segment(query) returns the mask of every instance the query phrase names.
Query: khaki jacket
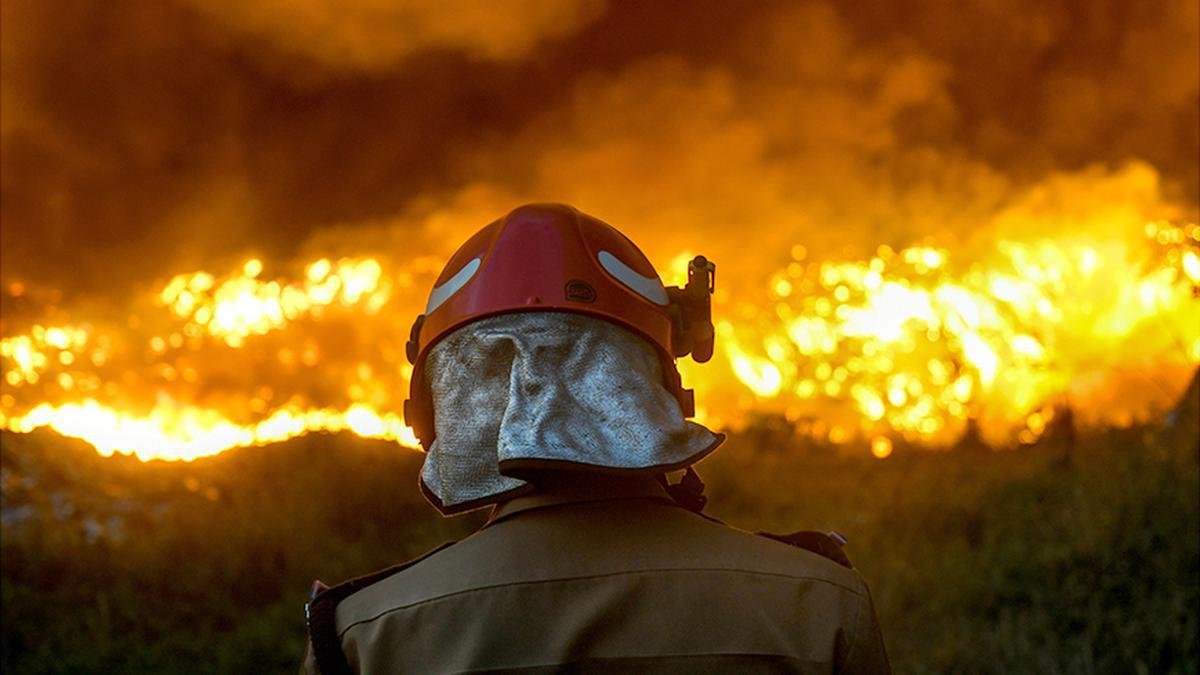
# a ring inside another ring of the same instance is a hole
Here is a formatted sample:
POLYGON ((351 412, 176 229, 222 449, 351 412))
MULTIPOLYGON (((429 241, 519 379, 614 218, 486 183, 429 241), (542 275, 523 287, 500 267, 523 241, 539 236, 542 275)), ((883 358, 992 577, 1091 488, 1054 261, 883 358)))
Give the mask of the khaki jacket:
MULTIPOLYGON (((601 482, 518 498, 497 507, 490 521, 478 532, 346 597, 336 607, 336 630, 351 670, 362 673, 558 672, 888 673, 890 669, 867 585, 857 573, 813 552, 731 528, 677 507, 655 481, 601 482)), ((301 672, 318 672, 310 652, 301 672)))

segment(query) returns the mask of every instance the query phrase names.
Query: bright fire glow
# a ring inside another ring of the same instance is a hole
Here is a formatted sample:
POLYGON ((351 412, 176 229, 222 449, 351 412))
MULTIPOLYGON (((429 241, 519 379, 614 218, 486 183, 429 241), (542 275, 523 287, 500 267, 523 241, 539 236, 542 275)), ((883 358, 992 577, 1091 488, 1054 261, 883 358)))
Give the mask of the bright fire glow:
MULTIPOLYGON (((775 412, 821 441, 866 448, 881 460, 893 453, 894 439, 929 445, 948 445, 973 426, 992 444, 1036 442, 1066 407, 1082 421, 1125 425, 1161 409, 1200 362, 1200 226, 1156 221, 1125 237, 998 238, 987 251, 968 256, 927 243, 898 250, 879 245, 874 256, 859 260, 812 259, 804 244, 794 245, 789 259, 758 270, 760 287, 736 287, 716 297, 717 358, 707 366, 683 365, 685 383, 697 389, 708 423, 737 426, 753 411, 775 412), (1131 382, 1160 389, 1155 402, 1131 389, 1131 382)), ((42 427, 85 440, 102 453, 131 452, 141 458, 194 459, 235 447, 275 442, 311 432, 342 431, 416 445, 399 413, 411 371, 402 357, 410 323, 441 265, 444 255, 428 255, 396 264, 381 256, 315 260, 271 278, 272 265, 259 259, 246 260, 227 275, 201 271, 174 276, 138 300, 114 321, 74 321, 61 313, 4 319, 0 351, 4 370, 0 426, 20 433, 42 427)), ((671 285, 693 252, 676 252, 662 268, 671 285)), ((27 302, 36 290, 14 281, 6 292, 27 302)))
POLYGON ((307 266, 303 282, 283 284, 277 281, 261 282, 256 278, 263 272, 263 263, 255 258, 244 263, 241 273, 218 283, 210 273, 202 272, 175 276, 159 293, 160 299, 177 318, 203 326, 208 334, 221 338, 234 348, 240 345, 245 337, 254 334, 262 335, 304 315, 320 316, 324 309, 334 303, 350 306, 359 305, 367 316, 376 314, 390 299, 390 280, 382 278, 382 268, 377 260, 369 258, 358 260, 341 260, 335 266, 329 259, 321 259, 307 266))
MULTIPOLYGON (((914 441, 945 442, 963 434, 968 419, 974 419, 993 443, 1015 435, 1022 443, 1035 441, 1045 429, 1044 420, 1056 407, 1088 403, 1069 399, 1081 389, 1080 376, 1095 377, 1098 371, 1145 368, 1144 377, 1153 379, 1164 366, 1188 376, 1200 359, 1200 321, 1197 317, 1198 275, 1192 274, 1200 228, 1152 222, 1147 228, 1154 252, 1117 242, 1045 240, 1021 243, 1001 240, 992 259, 959 266, 951 252, 922 246, 894 252, 884 245, 866 262, 791 263, 773 277, 774 311, 759 323, 746 322, 740 331, 727 321, 720 326, 721 345, 738 378, 760 399, 775 399, 788 418, 834 438, 833 429, 851 427, 861 436, 900 435, 914 441)), ((1133 411, 1133 391, 1123 408, 1099 419, 1124 425, 1144 411, 1133 411)), ((877 456, 889 454, 882 442, 870 445, 877 456)))
POLYGON ((363 405, 355 404, 345 410, 327 409, 302 409, 291 406, 272 412, 266 419, 251 425, 235 424, 214 410, 168 404, 157 407, 144 415, 132 415, 106 407, 90 399, 54 406, 44 403, 22 416, 6 419, 6 427, 24 433, 45 425, 66 436, 84 439, 106 456, 118 451, 130 451, 143 460, 158 458, 189 460, 217 453, 229 448, 270 443, 317 431, 334 432, 348 430, 362 437, 394 440, 413 447, 418 441, 397 415, 390 413, 381 414, 363 405))

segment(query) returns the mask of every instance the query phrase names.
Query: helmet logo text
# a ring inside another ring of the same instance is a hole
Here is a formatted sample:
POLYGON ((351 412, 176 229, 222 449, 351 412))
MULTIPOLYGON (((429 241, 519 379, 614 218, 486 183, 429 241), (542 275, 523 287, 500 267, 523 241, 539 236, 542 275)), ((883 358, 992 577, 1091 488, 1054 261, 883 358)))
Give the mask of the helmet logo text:
POLYGON ((593 286, 584 281, 575 279, 568 282, 565 287, 565 296, 568 301, 587 303, 591 303, 595 301, 597 296, 596 291, 593 286))

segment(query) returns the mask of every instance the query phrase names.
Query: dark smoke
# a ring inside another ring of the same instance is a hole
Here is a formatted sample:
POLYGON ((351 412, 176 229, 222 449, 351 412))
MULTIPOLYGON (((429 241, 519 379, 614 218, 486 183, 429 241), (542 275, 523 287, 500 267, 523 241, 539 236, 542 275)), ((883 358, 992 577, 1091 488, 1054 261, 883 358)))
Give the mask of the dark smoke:
POLYGON ((824 3, 570 2, 473 3, 309 2, 15 0, 3 4, 2 279, 104 293, 251 253, 285 259, 312 249, 375 243, 396 247, 446 225, 457 235, 529 197, 570 201, 638 234, 654 232, 658 251, 696 247, 701 226, 717 247, 741 248, 729 233, 761 232, 761 246, 784 249, 801 237, 819 250, 840 250, 848 238, 902 244, 934 230, 966 233, 1036 185, 1119 174, 1132 161, 1137 179, 1130 198, 1195 206, 1198 200, 1200 15, 1197 1, 824 3))

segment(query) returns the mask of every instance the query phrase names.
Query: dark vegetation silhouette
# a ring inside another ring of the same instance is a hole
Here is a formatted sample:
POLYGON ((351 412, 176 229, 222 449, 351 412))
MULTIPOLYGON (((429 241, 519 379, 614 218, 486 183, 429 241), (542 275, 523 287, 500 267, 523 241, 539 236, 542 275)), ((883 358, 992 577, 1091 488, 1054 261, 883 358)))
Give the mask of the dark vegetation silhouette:
MULTIPOLYGON (((710 513, 736 526, 757 530, 836 529, 849 537, 849 555, 871 583, 892 660, 898 672, 1196 672, 1200 664, 1200 468, 1199 393, 1195 382, 1178 407, 1155 424, 1115 430, 1082 430, 1014 450, 924 452, 897 443, 896 453, 882 461, 815 446, 775 420, 761 420, 698 467, 709 486, 710 513), (1067 441, 1074 445, 1069 464, 1062 461, 1067 441)), ((443 520, 423 501, 416 486, 421 454, 349 436, 310 436, 273 446, 240 449, 188 464, 101 457, 81 443, 41 431, 30 435, 2 434, 3 671, 7 673, 112 672, 295 672, 304 647, 303 601, 314 576, 331 583, 413 557, 442 542, 465 536, 483 521, 483 513, 443 520)))

